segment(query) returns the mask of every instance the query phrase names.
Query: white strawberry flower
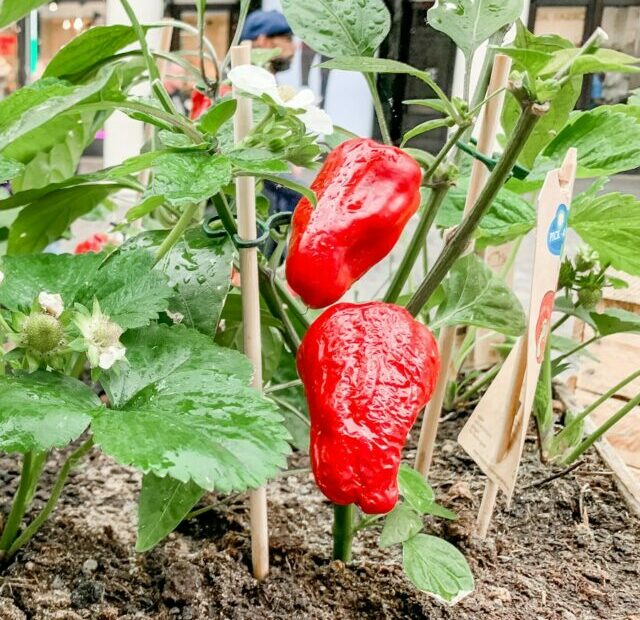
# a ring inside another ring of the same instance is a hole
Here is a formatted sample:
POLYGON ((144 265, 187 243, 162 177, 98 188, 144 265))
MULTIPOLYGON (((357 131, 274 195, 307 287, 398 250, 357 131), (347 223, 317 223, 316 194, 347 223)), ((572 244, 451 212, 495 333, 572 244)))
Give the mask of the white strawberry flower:
POLYGON ((38 302, 42 310, 55 318, 59 318, 64 310, 64 303, 60 294, 54 294, 43 291, 38 295, 38 302))
POLYGON ((310 89, 302 89, 296 93, 291 87, 283 86, 278 86, 274 75, 265 69, 254 65, 242 65, 232 69, 229 73, 229 78, 235 88, 247 94, 257 97, 267 95, 278 105, 295 110, 295 114, 303 122, 309 133, 322 134, 333 134, 333 125, 331 119, 327 113, 315 105, 315 96, 310 89))
POLYGON ((126 349, 119 340, 123 332, 122 328, 101 311, 97 300, 94 304, 92 315, 85 311, 78 313, 75 322, 84 338, 88 361, 92 368, 98 367, 105 370, 110 369, 116 362, 125 359, 126 349))

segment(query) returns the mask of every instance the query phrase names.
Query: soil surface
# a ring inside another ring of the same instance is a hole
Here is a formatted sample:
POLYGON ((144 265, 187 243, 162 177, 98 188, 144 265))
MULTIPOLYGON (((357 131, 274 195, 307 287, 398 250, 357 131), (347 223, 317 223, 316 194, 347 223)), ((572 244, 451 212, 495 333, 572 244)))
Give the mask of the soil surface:
MULTIPOLYGON (((542 485, 538 484, 554 472, 538 463, 533 436, 528 440, 515 499, 508 510, 500 500, 488 541, 480 542, 470 535, 485 483, 472 462, 454 442, 462 420, 445 420, 431 479, 439 500, 460 515, 454 523, 425 519, 426 530, 446 537, 465 553, 476 577, 476 591, 451 609, 416 591, 401 573, 399 549, 389 553, 378 550, 376 531, 363 532, 354 546, 354 562, 348 566, 330 561, 332 509, 316 489, 308 472, 284 476, 269 485, 272 571, 268 580, 260 584, 251 577, 247 504, 239 496, 188 522, 146 555, 133 552, 139 475, 94 452, 72 474, 53 518, 0 576, 0 619, 194 619, 357 619, 640 620, 640 521, 629 513, 610 474, 594 452, 578 468, 565 476, 542 485)), ((0 459, 0 509, 6 511, 18 475, 15 459, 0 459)), ((305 457, 293 456, 292 468, 308 467, 305 457)), ((34 511, 41 507, 44 496, 36 496, 34 511)), ((216 496, 207 496, 207 503, 216 503, 216 496)), ((44 477, 45 487, 53 478, 44 477)))

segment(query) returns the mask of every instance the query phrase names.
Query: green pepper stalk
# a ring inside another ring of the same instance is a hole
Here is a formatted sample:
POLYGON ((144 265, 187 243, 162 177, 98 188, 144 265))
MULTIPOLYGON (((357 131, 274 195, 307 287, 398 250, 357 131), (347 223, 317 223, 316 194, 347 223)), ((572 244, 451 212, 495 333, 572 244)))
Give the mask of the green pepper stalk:
POLYGON ((354 520, 355 506, 351 504, 345 506, 334 504, 334 512, 333 535, 334 542, 333 547, 333 558, 347 563, 351 560, 352 552, 352 542, 354 534, 354 520))

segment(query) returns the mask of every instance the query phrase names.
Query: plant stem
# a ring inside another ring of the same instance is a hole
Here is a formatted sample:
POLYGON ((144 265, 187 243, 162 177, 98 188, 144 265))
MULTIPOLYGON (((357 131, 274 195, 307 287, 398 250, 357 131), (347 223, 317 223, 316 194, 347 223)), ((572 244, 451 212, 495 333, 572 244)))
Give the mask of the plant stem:
POLYGON ((628 402, 589 436, 571 451, 568 456, 562 459, 562 464, 570 464, 578 458, 601 437, 633 409, 640 404, 640 393, 628 402))
POLYGON ((295 355, 300 344, 300 339, 291 321, 275 288, 275 275, 271 270, 259 265, 259 271, 260 293, 271 314, 282 322, 284 327, 283 336, 292 353, 295 355))
POLYGON ((341 560, 346 564, 351 560, 352 552, 352 543, 354 531, 354 505, 350 504, 345 506, 334 504, 334 512, 333 535, 334 542, 333 547, 333 559, 341 560))
POLYGON ((476 382, 471 385, 467 391, 457 397, 454 401, 452 405, 454 407, 469 400, 469 398, 475 394, 492 381, 497 375, 502 365, 501 364, 497 364, 479 378, 476 382))
POLYGON ((585 348, 600 338, 600 336, 596 335, 595 336, 575 347, 569 351, 553 359, 554 365, 565 359, 573 355, 581 350, 585 348))
POLYGON ((607 400, 615 395, 620 390, 637 378, 640 377, 640 370, 636 370, 621 381, 601 396, 579 414, 572 419, 557 435, 556 441, 558 441, 568 434, 590 414, 607 400))
POLYGON ((383 109, 382 103, 376 84, 375 76, 371 74, 364 74, 368 84, 371 93, 373 104, 381 134, 382 140, 386 144, 391 146, 392 142, 383 109))
POLYGON ((440 185, 432 189, 427 203, 423 209, 415 231, 401 262, 384 297, 384 301, 388 303, 395 303, 400 295, 408 279, 420 253, 421 249, 426 242, 427 235, 435 219, 437 213, 444 200, 450 186, 446 185, 440 185))
POLYGON ((291 312, 295 319, 299 323, 305 331, 310 327, 310 322, 304 314, 304 311, 299 306, 297 301, 290 293, 285 285, 276 277, 273 280, 274 286, 280 298, 291 312))
POLYGON ((0 556, 5 560, 6 553, 14 542, 21 523, 28 506, 28 502, 30 491, 33 487, 32 478, 32 473, 35 453, 32 451, 24 453, 24 456, 20 478, 19 485, 13 500, 11 509, 0 538, 0 556))
POLYGON ((47 502, 42 510, 39 514, 13 543, 7 552, 6 559, 11 559, 19 549, 29 542, 48 518, 56 506, 63 489, 64 485, 71 470, 75 465, 86 453, 90 451, 94 443, 92 436, 74 451, 69 456, 60 470, 50 496, 47 502))
POLYGON ((268 397, 272 400, 282 408, 286 409, 307 426, 310 426, 310 420, 301 412, 296 408, 284 400, 275 396, 271 395, 268 397))
POLYGON ((279 391, 302 385, 301 380, 299 379, 296 379, 283 383, 269 386, 263 390, 264 394, 268 394, 279 391))
POLYGON ((413 316, 417 315, 447 274, 454 263, 465 250, 475 229, 508 178, 520 154, 540 117, 535 108, 535 104, 527 104, 522 111, 517 124, 501 157, 489 177, 477 200, 449 241, 407 305, 407 309, 413 316))
POLYGON ((222 75, 230 62, 231 57, 230 54, 232 48, 238 45, 240 38, 250 7, 250 0, 241 0, 239 16, 235 32, 227 53, 222 64, 221 73, 219 81, 222 79, 222 75))
POLYGON ((228 202, 225 194, 221 191, 218 195, 220 200, 215 203, 217 213, 220 218, 221 222, 227 233, 231 236, 237 233, 237 227, 235 219, 228 202))
POLYGON ((570 314, 565 314, 557 321, 553 324, 551 328, 551 332, 555 331, 558 328, 562 325, 570 318, 570 314))
POLYGON ((458 127, 449 137, 447 141, 434 160, 424 175, 423 184, 426 184, 437 170, 439 166, 465 132, 468 126, 467 124, 458 127))
POLYGON ((162 83, 160 73, 148 46, 144 30, 140 24, 135 13, 128 0, 120 0, 123 7, 137 36, 143 56, 144 57, 152 87, 156 92, 157 97, 166 112, 176 115, 176 111, 167 92, 162 83))
POLYGON ((171 249, 177 242, 191 223, 198 208, 198 203, 193 203, 186 206, 180 218, 174 227, 169 233, 158 249, 155 256, 155 263, 157 264, 171 249))

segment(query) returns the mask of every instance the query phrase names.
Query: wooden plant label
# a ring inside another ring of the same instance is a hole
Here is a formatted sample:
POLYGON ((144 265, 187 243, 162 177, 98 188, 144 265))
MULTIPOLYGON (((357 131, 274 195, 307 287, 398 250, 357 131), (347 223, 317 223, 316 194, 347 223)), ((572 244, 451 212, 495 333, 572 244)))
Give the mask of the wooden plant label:
POLYGON ((553 306, 567 226, 576 168, 576 150, 570 148, 561 167, 548 173, 538 198, 536 237, 528 327, 526 333, 517 342, 500 371, 460 433, 457 441, 474 460, 489 479, 511 499, 516 480, 545 347, 550 331, 553 306))

